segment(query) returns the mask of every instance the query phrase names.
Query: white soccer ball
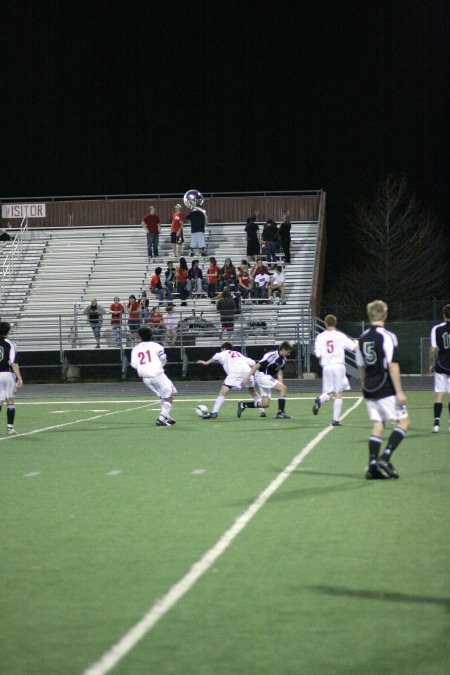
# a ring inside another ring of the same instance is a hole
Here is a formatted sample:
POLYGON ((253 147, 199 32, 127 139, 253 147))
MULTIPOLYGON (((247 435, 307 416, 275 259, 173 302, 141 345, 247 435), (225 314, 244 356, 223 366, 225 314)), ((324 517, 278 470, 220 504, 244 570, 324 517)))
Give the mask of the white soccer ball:
POLYGON ((195 410, 196 414, 200 417, 203 417, 208 414, 208 408, 204 405, 198 405, 195 410))

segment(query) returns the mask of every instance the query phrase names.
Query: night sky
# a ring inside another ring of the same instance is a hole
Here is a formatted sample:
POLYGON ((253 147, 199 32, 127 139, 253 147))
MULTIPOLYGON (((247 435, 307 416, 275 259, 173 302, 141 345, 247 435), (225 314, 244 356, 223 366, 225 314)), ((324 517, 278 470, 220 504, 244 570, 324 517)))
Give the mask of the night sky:
POLYGON ((8 2, 2 6, 2 55, 1 197, 35 197, 53 195, 180 193, 195 186, 204 192, 325 189, 328 194, 328 219, 331 248, 345 245, 345 218, 352 200, 371 191, 379 177, 390 172, 405 174, 424 206, 445 219, 448 213, 447 75, 448 3, 437 0, 302 2, 146 2, 8 2))

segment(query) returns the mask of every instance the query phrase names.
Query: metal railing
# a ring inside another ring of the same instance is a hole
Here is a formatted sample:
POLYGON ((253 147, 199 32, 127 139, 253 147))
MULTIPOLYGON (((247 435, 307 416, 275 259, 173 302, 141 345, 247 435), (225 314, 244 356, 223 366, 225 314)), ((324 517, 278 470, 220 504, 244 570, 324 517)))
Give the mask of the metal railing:
POLYGON ((12 281, 18 264, 22 256, 24 238, 28 232, 28 219, 24 218, 22 221, 18 232, 14 238, 10 250, 2 263, 0 287, 0 301, 5 297, 7 285, 10 286, 12 281))

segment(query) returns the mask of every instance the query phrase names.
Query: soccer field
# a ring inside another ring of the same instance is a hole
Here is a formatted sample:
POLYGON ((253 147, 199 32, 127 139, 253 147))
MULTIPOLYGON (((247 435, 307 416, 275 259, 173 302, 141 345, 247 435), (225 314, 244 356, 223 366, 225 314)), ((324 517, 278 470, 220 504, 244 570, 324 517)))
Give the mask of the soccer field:
POLYGON ((264 420, 248 409, 239 421, 236 417, 237 396, 228 398, 217 420, 204 421, 194 414, 198 402, 211 406, 215 396, 177 396, 172 413, 178 424, 169 428, 154 427, 159 402, 142 387, 141 397, 17 400, 16 437, 5 436, 6 417, 3 409, 0 430, 1 568, 0 673, 6 675, 58 675, 116 673, 124 675, 295 675, 415 675, 443 675, 448 672, 449 585, 448 466, 450 438, 444 413, 441 434, 431 434, 433 393, 407 392, 412 427, 393 459, 401 480, 364 481, 369 428, 365 406, 356 393, 344 399, 344 427, 330 427, 331 404, 312 415, 313 394, 292 394, 286 405, 292 420, 275 420, 276 402, 264 420))

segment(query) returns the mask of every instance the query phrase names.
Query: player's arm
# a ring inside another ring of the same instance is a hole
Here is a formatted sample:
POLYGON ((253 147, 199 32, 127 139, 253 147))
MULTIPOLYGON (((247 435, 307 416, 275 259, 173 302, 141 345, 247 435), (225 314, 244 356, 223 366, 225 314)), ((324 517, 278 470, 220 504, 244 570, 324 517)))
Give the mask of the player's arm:
POLYGON ((213 358, 211 358, 207 361, 201 360, 197 360, 197 363, 201 365, 207 366, 213 363, 217 363, 217 361, 213 358))
POLYGON ((431 346, 429 350, 429 373, 433 373, 435 369, 435 364, 437 348, 432 346, 431 346))
POLYGON ((283 373, 282 369, 280 369, 277 374, 277 379, 282 385, 283 383, 283 373))
POLYGON ((11 365, 11 367, 16 378, 16 382, 17 388, 19 388, 23 386, 23 382, 18 364, 14 361, 11 365))
POLYGON ((256 373, 256 371, 260 369, 260 363, 258 362, 253 365, 250 371, 243 379, 241 383, 241 386, 246 386, 252 376, 256 373))
POLYGON ((392 382, 396 393, 397 398, 401 405, 405 405, 407 400, 402 388, 400 374, 400 368, 398 362, 389 362, 388 365, 388 369, 390 376, 392 382))

